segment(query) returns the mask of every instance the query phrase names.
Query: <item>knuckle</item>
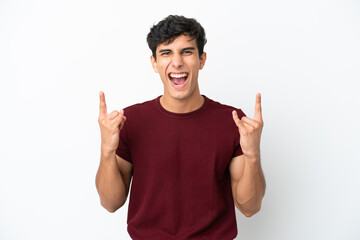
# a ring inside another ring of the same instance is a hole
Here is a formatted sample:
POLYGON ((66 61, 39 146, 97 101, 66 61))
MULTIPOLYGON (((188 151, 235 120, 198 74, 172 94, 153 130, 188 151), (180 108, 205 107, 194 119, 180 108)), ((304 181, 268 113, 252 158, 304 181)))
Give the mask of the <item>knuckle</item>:
POLYGON ((112 128, 118 128, 121 123, 118 119, 114 119, 114 121, 112 123, 112 128))
POLYGON ((119 115, 119 112, 115 110, 116 111, 113 111, 110 115, 111 117, 115 117, 119 115))
POLYGON ((242 135, 248 135, 248 131, 244 129, 240 129, 242 135))
POLYGON ((119 115, 115 117, 114 120, 116 123, 120 123, 122 121, 122 117, 123 116, 119 115))

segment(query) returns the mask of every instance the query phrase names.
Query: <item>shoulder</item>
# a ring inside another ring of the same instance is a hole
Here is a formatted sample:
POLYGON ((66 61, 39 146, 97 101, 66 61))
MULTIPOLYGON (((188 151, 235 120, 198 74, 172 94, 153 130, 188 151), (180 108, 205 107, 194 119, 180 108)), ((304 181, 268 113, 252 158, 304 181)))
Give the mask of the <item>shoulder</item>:
POLYGON ((209 98, 208 99, 210 103, 209 105, 211 110, 213 111, 217 114, 224 114, 228 115, 229 113, 231 114, 233 110, 236 110, 239 116, 240 117, 245 116, 244 112, 239 108, 225 104, 219 102, 209 98))
POLYGON ((145 115, 154 110, 156 106, 156 102, 159 97, 154 98, 156 99, 149 100, 141 103, 137 103, 124 108, 124 115, 128 117, 129 116, 138 116, 145 115))

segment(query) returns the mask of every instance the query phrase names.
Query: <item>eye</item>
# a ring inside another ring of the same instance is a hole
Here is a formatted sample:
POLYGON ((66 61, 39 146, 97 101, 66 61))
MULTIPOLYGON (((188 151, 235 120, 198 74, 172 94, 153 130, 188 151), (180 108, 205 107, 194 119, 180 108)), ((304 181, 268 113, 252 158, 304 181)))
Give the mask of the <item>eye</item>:
POLYGON ((165 51, 167 52, 162 52, 161 54, 162 56, 167 55, 171 54, 170 53, 170 51, 165 51))
POLYGON ((183 53, 187 55, 193 54, 192 53, 192 51, 188 50, 183 51, 183 53))

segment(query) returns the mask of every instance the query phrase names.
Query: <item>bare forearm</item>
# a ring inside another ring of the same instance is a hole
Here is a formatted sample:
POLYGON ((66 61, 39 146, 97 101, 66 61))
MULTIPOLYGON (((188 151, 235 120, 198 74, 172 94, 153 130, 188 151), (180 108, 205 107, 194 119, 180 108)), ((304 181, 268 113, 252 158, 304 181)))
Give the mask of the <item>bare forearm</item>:
POLYGON ((264 195, 266 185, 263 173, 261 168, 260 159, 254 160, 250 160, 246 159, 245 162, 242 176, 239 182, 237 187, 236 198, 236 202, 241 210, 246 216, 250 216, 254 214, 260 210, 262 199, 264 195))
POLYGON ((97 173, 96 180, 96 185, 100 198, 102 206, 112 213, 122 206, 126 199, 126 188, 122 177, 117 164, 116 160, 115 153, 105 154, 102 151, 100 164, 99 169, 97 173))

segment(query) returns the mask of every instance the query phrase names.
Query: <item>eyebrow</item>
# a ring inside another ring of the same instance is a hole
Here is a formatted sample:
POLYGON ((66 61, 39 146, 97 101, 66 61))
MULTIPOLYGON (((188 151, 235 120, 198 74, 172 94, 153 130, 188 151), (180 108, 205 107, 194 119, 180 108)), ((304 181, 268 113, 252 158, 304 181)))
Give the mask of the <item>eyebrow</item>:
POLYGON ((163 49, 158 51, 161 53, 162 52, 172 51, 169 49, 163 49))
MULTIPOLYGON (((184 48, 180 51, 192 50, 196 50, 195 49, 194 47, 186 47, 188 48, 184 48)), ((159 50, 159 53, 164 52, 173 51, 170 49, 163 49, 159 50)))
POLYGON ((191 50, 195 50, 195 48, 193 47, 188 47, 183 49, 182 50, 182 51, 191 50))

